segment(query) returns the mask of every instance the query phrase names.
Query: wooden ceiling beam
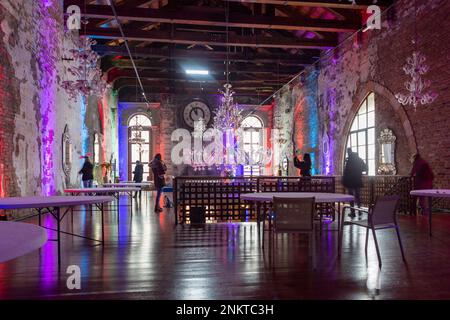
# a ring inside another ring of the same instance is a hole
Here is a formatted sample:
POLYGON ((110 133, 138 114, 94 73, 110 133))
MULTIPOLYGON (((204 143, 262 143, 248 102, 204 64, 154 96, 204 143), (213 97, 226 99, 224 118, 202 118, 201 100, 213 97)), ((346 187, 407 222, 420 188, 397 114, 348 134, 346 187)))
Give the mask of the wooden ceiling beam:
MULTIPOLYGON (((207 69, 210 74, 224 74, 225 70, 225 64, 206 64, 204 63, 198 66, 189 64, 184 65, 176 65, 172 66, 168 63, 162 63, 154 61, 135 61, 135 64, 139 71, 148 72, 152 72, 149 70, 165 70, 172 69, 178 73, 185 73, 185 68, 195 69, 198 68, 207 69)), ((257 74, 271 74, 294 75, 301 71, 304 68, 300 67, 292 68, 293 67, 278 66, 273 63, 270 65, 261 65, 257 66, 245 64, 246 65, 230 63, 229 68, 229 73, 239 73, 246 74, 244 73, 257 74)), ((129 70, 134 68, 130 60, 119 60, 115 62, 113 67, 108 70, 108 73, 113 74, 117 74, 119 70, 129 70)))
MULTIPOLYGON (((301 49, 312 49, 327 50, 333 48, 337 45, 336 41, 328 40, 296 39, 284 37, 250 36, 229 35, 228 39, 224 34, 205 34, 188 32, 152 31, 132 30, 124 29, 125 36, 130 41, 140 41, 166 43, 179 44, 189 44, 220 46, 234 46, 241 47, 264 48, 301 49)), ((87 27, 86 34, 94 38, 107 39, 118 39, 122 38, 119 30, 107 28, 97 28, 87 27)))
MULTIPOLYGON (((170 50, 166 49, 131 47, 131 50, 134 57, 146 58, 179 60, 200 61, 218 61, 222 62, 227 60, 227 52, 178 49, 170 50)), ((280 64, 298 66, 309 66, 317 60, 314 56, 283 54, 242 53, 230 52, 228 56, 229 61, 257 64, 262 63, 274 64, 278 61, 280 64)), ((126 48, 122 46, 94 45, 93 49, 102 56, 127 56, 128 54, 126 48)), ((109 63, 107 59, 102 59, 105 64, 109 63)), ((314 55, 318 58, 318 51, 312 51, 317 55, 314 55)))
POLYGON ((392 1, 386 0, 378 0, 376 4, 373 0, 356 0, 354 5, 351 1, 345 0, 325 0, 323 1, 313 0, 293 1, 275 0, 225 0, 223 1, 246 3, 270 4, 275 5, 297 6, 308 7, 314 7, 335 8, 342 9, 361 10, 365 10, 369 5, 375 4, 381 7, 385 8, 392 4, 392 1))
MULTIPOLYGON (((164 9, 136 8, 124 6, 116 7, 117 14, 120 21, 138 21, 150 23, 161 23, 210 26, 265 29, 294 30, 299 30, 323 32, 354 32, 362 26, 346 21, 328 20, 307 18, 299 19, 288 17, 284 17, 260 15, 253 15, 231 12, 227 23, 225 19, 225 11, 219 11, 215 8, 189 7, 178 7, 175 9, 164 9)), ((84 6, 82 0, 65 0, 66 7, 73 4, 80 6, 82 16, 89 18, 102 19, 110 19, 114 17, 111 7, 106 5, 88 5, 84 6)))

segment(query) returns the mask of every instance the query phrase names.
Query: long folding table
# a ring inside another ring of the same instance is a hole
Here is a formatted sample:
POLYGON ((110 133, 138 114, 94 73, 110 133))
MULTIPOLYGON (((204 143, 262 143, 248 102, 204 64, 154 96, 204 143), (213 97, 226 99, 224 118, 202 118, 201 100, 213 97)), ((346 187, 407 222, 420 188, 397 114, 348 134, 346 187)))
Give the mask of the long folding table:
MULTIPOLYGON (((125 193, 129 196, 130 200, 132 199, 133 193, 140 190, 140 188, 134 187, 100 187, 98 188, 85 188, 65 189, 64 192, 73 195, 71 196, 84 195, 90 195, 97 196, 110 195, 114 197, 117 201, 117 209, 119 205, 119 199, 120 193, 125 193)), ((132 207, 132 200, 130 204, 132 207)))
POLYGON ((103 245, 104 241, 104 204, 114 201, 114 197, 104 196, 32 196, 28 197, 16 197, 0 198, 0 209, 6 210, 19 209, 32 209, 37 211, 39 219, 39 226, 42 226, 41 217, 43 214, 48 213, 57 221, 57 229, 46 227, 42 227, 57 232, 57 239, 49 239, 49 241, 56 241, 58 249, 58 266, 61 267, 61 233, 94 241, 99 242, 103 245), (82 205, 95 205, 100 209, 101 215, 101 230, 102 236, 101 240, 95 239, 61 230, 61 222, 70 210, 77 206, 81 206, 82 205))
POLYGON ((422 190, 414 190, 410 192, 411 197, 412 196, 419 197, 426 197, 428 200, 430 210, 429 215, 429 234, 431 237, 432 233, 432 198, 450 198, 450 189, 424 189, 422 190))

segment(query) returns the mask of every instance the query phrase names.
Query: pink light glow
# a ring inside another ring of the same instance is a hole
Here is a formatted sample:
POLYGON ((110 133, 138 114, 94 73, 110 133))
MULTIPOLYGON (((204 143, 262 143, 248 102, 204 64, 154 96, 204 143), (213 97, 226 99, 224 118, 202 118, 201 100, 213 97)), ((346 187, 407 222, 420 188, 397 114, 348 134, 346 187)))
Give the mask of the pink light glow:
POLYGON ((55 194, 54 172, 53 157, 55 119, 56 77, 56 66, 57 38, 56 36, 58 28, 55 20, 51 13, 49 3, 53 0, 41 0, 39 4, 40 17, 39 26, 39 50, 37 54, 37 59, 40 72, 40 102, 41 124, 41 186, 43 195, 51 195, 55 194))

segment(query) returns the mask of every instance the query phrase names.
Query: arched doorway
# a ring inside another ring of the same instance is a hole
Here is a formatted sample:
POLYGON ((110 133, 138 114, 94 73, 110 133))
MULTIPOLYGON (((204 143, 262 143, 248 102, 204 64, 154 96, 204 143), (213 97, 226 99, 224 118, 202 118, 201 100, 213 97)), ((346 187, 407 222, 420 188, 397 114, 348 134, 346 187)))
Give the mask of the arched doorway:
POLYGON ((138 160, 142 163, 144 168, 143 179, 145 181, 149 180, 149 165, 152 152, 151 147, 151 122, 148 116, 141 114, 138 114, 131 116, 128 122, 128 176, 131 181, 133 177, 132 173, 138 160))

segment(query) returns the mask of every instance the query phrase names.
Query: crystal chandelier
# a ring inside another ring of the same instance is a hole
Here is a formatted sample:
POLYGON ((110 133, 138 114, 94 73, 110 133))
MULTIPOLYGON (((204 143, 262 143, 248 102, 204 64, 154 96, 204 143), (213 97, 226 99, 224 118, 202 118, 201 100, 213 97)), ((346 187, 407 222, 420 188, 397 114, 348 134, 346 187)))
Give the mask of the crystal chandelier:
POLYGON ((234 101, 233 94, 234 96, 234 91, 231 90, 232 85, 228 83, 224 84, 225 91, 219 90, 222 95, 219 106, 215 113, 213 127, 218 130, 223 131, 229 130, 236 129, 240 126, 242 119, 242 110, 234 101))
POLYGON ((415 48, 412 56, 407 58, 407 64, 404 65, 403 69, 406 75, 410 75, 411 80, 405 82, 405 86, 409 94, 397 93, 395 96, 401 105, 412 105, 415 112, 418 104, 424 105, 432 103, 437 98, 438 94, 434 92, 424 92, 430 86, 431 82, 422 78, 429 70, 429 66, 425 63, 426 59, 425 55, 423 54, 417 49, 418 45, 418 39, 416 19, 417 13, 417 5, 415 0, 415 6, 414 27, 415 37, 412 42, 415 48))
POLYGON ((405 74, 411 76, 411 80, 405 82, 405 86, 408 91, 407 95, 398 92, 395 96, 399 102, 403 105, 413 105, 415 112, 419 102, 423 105, 431 103, 437 98, 437 94, 434 92, 423 92, 430 86, 431 82, 428 80, 422 79, 422 75, 426 74, 430 68, 425 64, 426 58, 423 54, 418 51, 414 51, 411 57, 407 57, 407 64, 403 68, 405 74))
POLYGON ((97 53, 92 50, 91 46, 96 44, 97 42, 85 36, 80 36, 77 48, 69 50, 72 57, 68 59, 73 61, 73 65, 67 69, 68 73, 75 79, 63 81, 61 85, 68 94, 70 99, 76 101, 80 94, 84 97, 93 96, 102 97, 108 86, 105 80, 102 79, 102 72, 97 64, 99 57, 97 53))
POLYGON ((138 144, 140 150, 142 144, 145 143, 145 139, 143 138, 142 137, 142 132, 144 129, 142 125, 138 122, 138 117, 135 117, 135 125, 134 125, 131 127, 132 131, 133 132, 131 137, 129 139, 129 143, 132 144, 138 144))

